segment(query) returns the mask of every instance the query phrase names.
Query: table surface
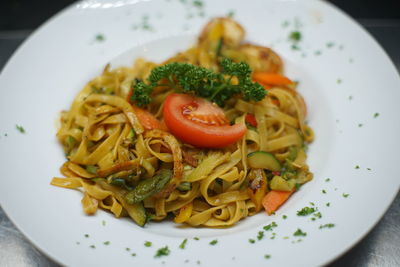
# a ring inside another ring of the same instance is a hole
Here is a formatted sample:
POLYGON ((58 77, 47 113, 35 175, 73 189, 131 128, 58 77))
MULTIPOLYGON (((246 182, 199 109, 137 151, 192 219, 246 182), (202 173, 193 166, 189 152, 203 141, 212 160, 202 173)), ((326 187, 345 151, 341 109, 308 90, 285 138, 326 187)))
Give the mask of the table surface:
MULTIPOLYGON (((371 232, 350 250, 330 264, 329 266, 400 266, 400 195, 399 193, 384 216, 371 232)), ((59 265, 38 251, 20 232, 9 219, 0 206, 0 266, 59 266, 59 265)), ((374 36, 387 52, 399 71, 400 69, 400 20, 369 20, 358 20, 360 24, 370 32, 374 36)), ((0 32, 0 68, 1 70, 6 62, 15 50, 32 31, 29 30, 25 31, 20 31, 0 32)))

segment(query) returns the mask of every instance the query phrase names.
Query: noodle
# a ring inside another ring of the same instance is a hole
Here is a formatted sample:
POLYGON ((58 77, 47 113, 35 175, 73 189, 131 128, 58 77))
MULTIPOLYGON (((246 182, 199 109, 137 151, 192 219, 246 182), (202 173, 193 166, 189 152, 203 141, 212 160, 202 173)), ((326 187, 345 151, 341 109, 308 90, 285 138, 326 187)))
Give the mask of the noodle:
POLYGON ((163 126, 163 104, 167 96, 173 92, 172 88, 156 87, 150 104, 142 111, 130 104, 131 86, 134 81, 146 79, 155 67, 172 62, 183 62, 219 71, 219 57, 226 57, 236 61, 246 61, 253 71, 282 74, 283 65, 278 55, 269 48, 242 43, 244 36, 244 29, 231 19, 218 18, 213 20, 204 28, 197 45, 172 57, 160 65, 138 58, 132 67, 122 67, 112 70, 107 65, 102 74, 89 82, 75 98, 69 111, 62 112, 61 123, 57 136, 65 151, 67 160, 61 167, 61 172, 66 178, 53 177, 51 184, 59 187, 83 190, 82 206, 86 214, 95 214, 98 208, 112 212, 116 217, 129 216, 139 225, 143 225, 149 220, 162 220, 172 213, 175 223, 185 223, 191 226, 222 227, 232 226, 240 220, 257 213, 262 207, 261 201, 270 190, 275 190, 272 181, 280 179, 286 183, 279 188, 296 184, 300 186, 313 178, 306 163, 306 144, 312 142, 314 135, 311 128, 305 124, 306 107, 303 99, 293 86, 272 86, 263 100, 258 102, 246 101, 239 97, 230 98, 223 110, 227 119, 243 125, 250 113, 256 121, 256 126, 248 125, 245 135, 234 144, 218 149, 196 148, 181 141, 163 126), (149 184, 158 176, 161 170, 169 170, 171 174, 165 186, 139 202, 126 197, 144 182, 149 184), (254 169, 248 160, 250 153, 263 151, 275 158, 282 168, 278 171, 254 169), (147 112, 160 121, 160 127, 150 130, 143 120, 141 112, 147 112))

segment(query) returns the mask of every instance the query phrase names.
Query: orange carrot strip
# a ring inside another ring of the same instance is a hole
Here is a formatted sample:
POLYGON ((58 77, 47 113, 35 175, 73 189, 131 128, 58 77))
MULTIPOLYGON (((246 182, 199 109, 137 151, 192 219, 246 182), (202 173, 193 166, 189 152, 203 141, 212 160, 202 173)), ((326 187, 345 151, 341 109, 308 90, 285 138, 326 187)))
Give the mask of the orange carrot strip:
POLYGON ((288 85, 293 84, 293 81, 282 75, 276 73, 258 72, 254 72, 252 77, 253 79, 254 80, 260 83, 265 86, 265 85, 276 86, 288 85))
POLYGON ((144 128, 147 130, 158 129, 162 130, 166 130, 162 123, 157 119, 151 113, 146 110, 133 105, 134 106, 132 106, 135 113, 135 114, 144 128))
POLYGON ((280 191, 272 190, 266 194, 262 201, 262 203, 267 213, 270 215, 274 213, 290 196, 294 191, 280 191))

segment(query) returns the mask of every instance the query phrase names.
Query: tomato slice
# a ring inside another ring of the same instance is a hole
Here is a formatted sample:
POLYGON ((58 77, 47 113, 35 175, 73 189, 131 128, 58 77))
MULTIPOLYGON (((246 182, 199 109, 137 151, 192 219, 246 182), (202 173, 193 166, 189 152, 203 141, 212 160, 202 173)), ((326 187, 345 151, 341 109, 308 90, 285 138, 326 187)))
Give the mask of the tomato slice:
POLYGON ((172 134, 184 142, 198 147, 211 148, 220 148, 234 143, 240 139, 246 132, 246 128, 244 124, 240 124, 230 125, 223 112, 219 107, 204 99, 184 94, 178 94, 174 93, 169 95, 164 102, 163 114, 165 123, 172 134))

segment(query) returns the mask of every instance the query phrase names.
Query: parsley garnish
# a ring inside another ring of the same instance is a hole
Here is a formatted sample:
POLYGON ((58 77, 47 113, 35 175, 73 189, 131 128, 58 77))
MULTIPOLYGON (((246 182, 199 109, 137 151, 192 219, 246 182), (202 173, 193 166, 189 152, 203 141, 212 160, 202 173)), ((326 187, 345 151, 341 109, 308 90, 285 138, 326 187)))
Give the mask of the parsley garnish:
POLYGON ((361 166, 357 165, 356 164, 355 169, 360 169, 360 167, 361 166))
POLYGON ((17 125, 16 124, 16 129, 21 133, 26 133, 25 129, 21 126, 17 125))
POLYGON ((179 248, 184 249, 185 247, 187 242, 187 238, 185 238, 179 246, 179 248))
POLYGON ((257 237, 258 240, 261 240, 264 236, 264 232, 263 231, 259 231, 257 237))
POLYGON ((95 245, 90 245, 90 248, 95 249, 96 248, 95 245))
POLYGON ((377 118, 379 115, 379 113, 374 113, 374 116, 372 117, 377 118))
POLYGON ((330 223, 328 224, 320 225, 319 229, 327 228, 331 228, 335 226, 334 224, 330 223))
POLYGON ((243 62, 237 63, 225 58, 221 62, 221 73, 217 73, 209 69, 202 67, 186 63, 176 62, 157 67, 152 70, 146 83, 142 81, 138 81, 134 86, 132 98, 139 106, 145 105, 150 103, 152 98, 151 94, 154 88, 159 86, 163 86, 175 89, 175 91, 183 93, 191 93, 209 100, 223 106, 226 101, 235 95, 242 94, 244 99, 250 101, 260 101, 266 96, 266 90, 258 83, 254 83, 251 78, 251 70, 248 64, 243 62), (231 82, 235 76, 238 82, 236 85, 231 82))
POLYGON ((266 231, 267 231, 271 230, 276 227, 278 226, 275 222, 271 222, 273 223, 267 225, 262 228, 266 231))
POLYGON ((306 236, 307 234, 307 233, 302 231, 299 227, 293 234, 295 236, 306 236))
POLYGON ((289 35, 289 39, 294 42, 299 42, 302 38, 302 34, 298 31, 292 31, 289 35))
POLYGON ((157 251, 154 257, 157 258, 164 256, 168 256, 170 254, 170 250, 169 250, 168 246, 164 246, 166 247, 163 247, 157 250, 157 251))
POLYGON ((330 178, 326 178, 325 181, 325 182, 329 182, 330 180, 330 178))
POLYGON ((101 42, 105 40, 105 38, 103 34, 97 34, 95 37, 96 41, 100 41, 101 42))
POLYGON ((282 217, 283 219, 287 219, 287 215, 283 215, 282 217))
POLYGON ((102 243, 105 245, 109 245, 110 243, 110 241, 106 241, 102 243))
POLYGON ((322 192, 324 194, 326 194, 327 193, 325 189, 323 189, 322 192))
POLYGON ((345 198, 346 198, 350 195, 345 193, 344 193, 341 195, 345 198))
POLYGON ((330 202, 326 203, 326 206, 329 207, 330 207, 330 202))
POLYGON ((264 257, 266 259, 270 259, 271 257, 271 255, 267 254, 265 254, 264 257))
POLYGON ((130 251, 130 248, 126 247, 128 248, 125 248, 126 251, 130 251))
POLYGON ((136 253, 132 253, 131 256, 136 256, 137 254, 136 253))
POLYGON ((230 10, 227 15, 227 17, 232 18, 234 17, 235 13, 235 11, 234 10, 230 10))
POLYGON ((201 238, 197 237, 192 238, 197 241, 200 240, 200 239, 201 238))
POLYGON ((149 247, 153 246, 152 245, 152 242, 148 241, 145 241, 144 246, 149 247))
POLYGON ((89 234, 87 234, 83 235, 87 238, 89 238, 89 234))
POLYGON ((302 210, 297 211, 297 215, 300 216, 306 216, 311 214, 315 212, 316 210, 315 208, 309 207, 305 207, 301 209, 302 210))
POLYGON ((254 244, 256 242, 254 241, 256 240, 252 239, 247 240, 250 242, 248 243, 254 244))
POLYGON ((212 245, 216 245, 218 242, 218 240, 216 239, 214 240, 213 240, 208 244, 212 245))
POLYGON ((359 122, 358 127, 362 127, 363 125, 364 124, 360 123, 359 122))
POLYGON ((332 48, 335 44, 333 42, 329 42, 326 44, 327 48, 332 48))

